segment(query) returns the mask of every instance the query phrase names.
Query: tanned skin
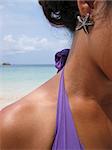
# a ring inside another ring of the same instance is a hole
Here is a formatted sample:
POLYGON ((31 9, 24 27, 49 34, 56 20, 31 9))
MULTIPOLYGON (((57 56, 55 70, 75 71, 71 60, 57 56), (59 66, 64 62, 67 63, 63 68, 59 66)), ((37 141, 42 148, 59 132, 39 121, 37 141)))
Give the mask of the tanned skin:
MULTIPOLYGON (((108 17, 101 19, 100 13, 97 13, 100 9, 104 2, 103 1, 99 2, 99 0, 91 1, 89 6, 86 1, 82 0, 82 1, 77 0, 79 9, 81 15, 85 15, 90 12, 95 23, 94 27, 92 27, 89 34, 85 34, 83 30, 76 32, 74 37, 73 42, 69 56, 66 64, 64 68, 64 74, 65 88, 68 95, 69 101, 70 106, 73 117, 74 123, 76 127, 79 138, 84 147, 89 150, 112 150, 112 60, 112 8, 108 15, 110 18, 108 17)), ((61 73, 61 71, 47 82, 17 102, 3 109, 0 114, 0 121, 1 119, 0 127, 1 131, 0 135, 1 143, 0 145, 2 150, 50 150, 52 146, 54 138, 56 125, 56 114, 58 95, 59 82, 61 73)))

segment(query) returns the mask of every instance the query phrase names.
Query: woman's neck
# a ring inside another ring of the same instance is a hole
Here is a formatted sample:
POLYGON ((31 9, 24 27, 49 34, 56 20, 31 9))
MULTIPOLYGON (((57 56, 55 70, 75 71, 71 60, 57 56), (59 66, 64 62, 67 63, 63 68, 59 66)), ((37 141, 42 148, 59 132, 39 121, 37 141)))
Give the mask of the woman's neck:
POLYGON ((68 58, 67 62, 64 69, 65 85, 66 90, 68 94, 70 97, 79 96, 94 99, 100 103, 102 103, 102 101, 108 100, 112 102, 112 81, 111 81, 107 78, 105 74, 100 68, 93 60, 89 52, 90 48, 89 44, 87 41, 87 35, 81 31, 80 32, 80 33, 76 35, 75 34, 75 39, 72 46, 71 51, 68 58))

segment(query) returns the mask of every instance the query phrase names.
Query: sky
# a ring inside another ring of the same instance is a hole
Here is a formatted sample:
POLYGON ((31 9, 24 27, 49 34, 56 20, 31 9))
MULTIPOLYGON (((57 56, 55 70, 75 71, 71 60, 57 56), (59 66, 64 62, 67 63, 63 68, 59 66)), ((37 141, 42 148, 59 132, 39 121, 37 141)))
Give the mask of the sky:
POLYGON ((65 48, 70 48, 72 35, 71 35, 67 29, 63 28, 58 28, 52 27, 45 17, 41 8, 38 3, 38 0, 0 0, 0 63, 5 62, 13 64, 54 64, 54 59, 55 53, 65 48))

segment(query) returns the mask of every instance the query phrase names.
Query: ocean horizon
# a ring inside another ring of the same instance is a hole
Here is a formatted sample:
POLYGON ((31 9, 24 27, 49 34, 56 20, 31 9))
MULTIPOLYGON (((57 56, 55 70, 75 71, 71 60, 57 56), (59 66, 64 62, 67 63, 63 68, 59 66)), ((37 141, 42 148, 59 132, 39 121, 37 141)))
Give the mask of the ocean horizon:
POLYGON ((0 66, 0 84, 1 82, 0 91, 0 108, 3 108, 8 105, 20 99, 31 92, 32 91, 37 88, 44 83, 54 76, 57 72, 57 69, 56 69, 54 64, 12 64, 10 65, 4 65, 0 66))

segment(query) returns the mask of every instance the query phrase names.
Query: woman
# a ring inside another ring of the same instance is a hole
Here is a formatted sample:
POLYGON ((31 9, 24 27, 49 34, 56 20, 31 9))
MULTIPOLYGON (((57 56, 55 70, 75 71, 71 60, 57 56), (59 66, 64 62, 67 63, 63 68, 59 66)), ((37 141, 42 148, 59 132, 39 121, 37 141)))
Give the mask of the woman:
POLYGON ((6 150, 8 149, 15 150, 19 149, 26 150, 47 150, 51 149, 56 150, 80 150, 78 149, 108 150, 112 149, 112 60, 112 1, 98 0, 87 1, 83 0, 71 1, 60 1, 39 1, 42 7, 46 16, 52 24, 59 26, 64 26, 73 32, 74 36, 72 45, 66 64, 62 70, 50 80, 17 102, 3 109, 1 113, 1 137, 2 141, 1 144, 2 150, 6 150))

